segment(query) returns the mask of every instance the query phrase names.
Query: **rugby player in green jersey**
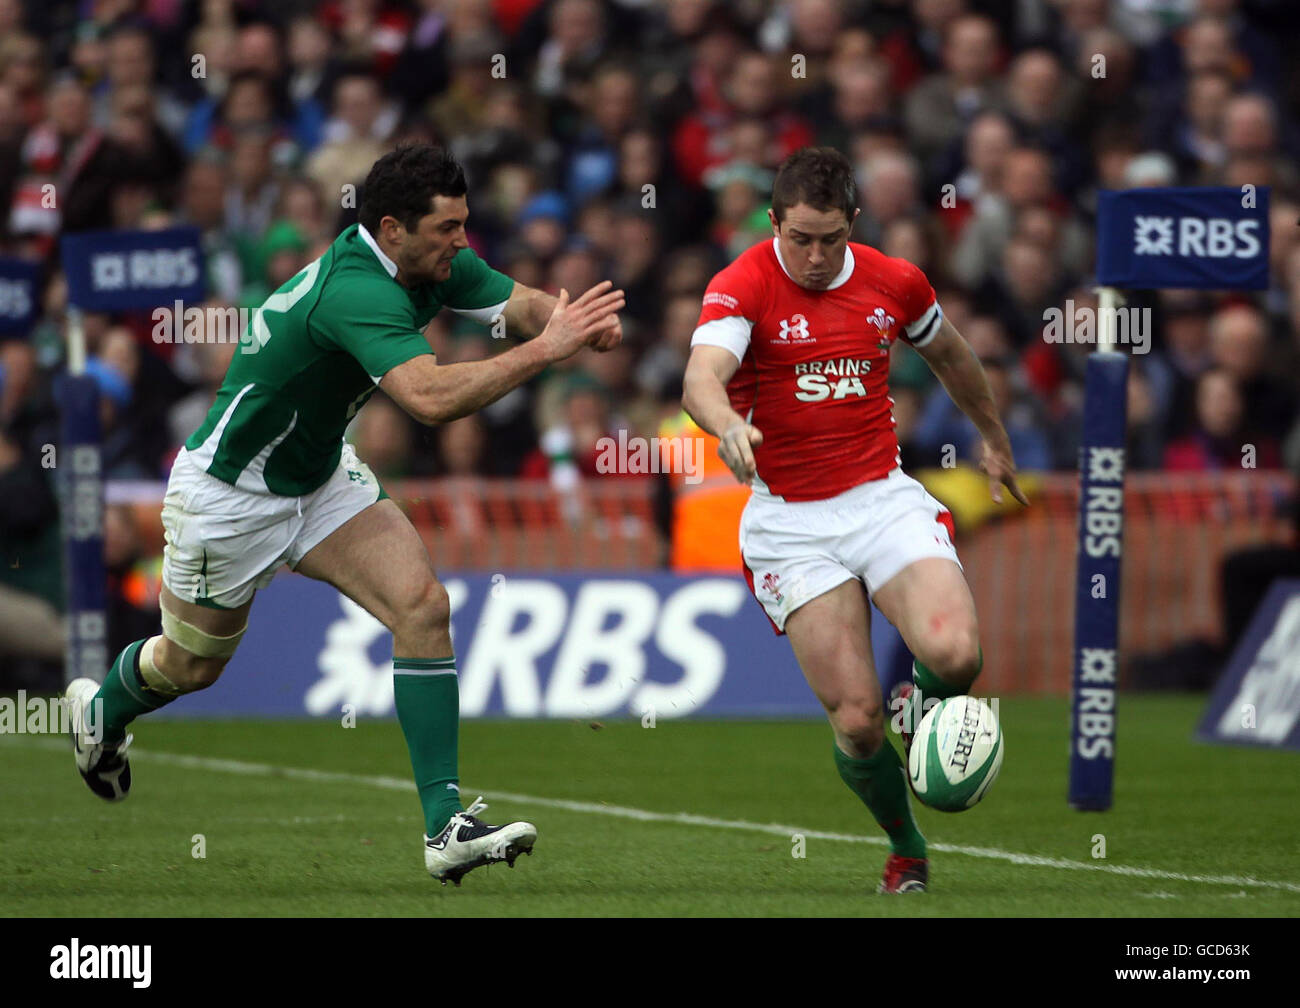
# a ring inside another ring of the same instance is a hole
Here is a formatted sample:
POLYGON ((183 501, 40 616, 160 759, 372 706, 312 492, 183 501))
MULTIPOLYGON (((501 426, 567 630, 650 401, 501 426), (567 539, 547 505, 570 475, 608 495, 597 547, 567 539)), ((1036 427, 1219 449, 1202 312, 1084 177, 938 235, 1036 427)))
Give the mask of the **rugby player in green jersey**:
POLYGON ((586 345, 606 350, 620 342, 623 294, 606 281, 572 301, 528 288, 489 267, 467 246, 467 186, 460 166, 438 147, 409 145, 377 160, 363 186, 358 223, 344 231, 323 254, 274 292, 254 314, 208 416, 178 453, 161 512, 165 531, 161 635, 134 642, 117 656, 102 685, 83 677, 66 689, 77 768, 93 792, 108 801, 122 800, 130 789, 127 727, 134 718, 214 683, 240 644, 255 591, 268 584, 280 564, 333 585, 380 620, 393 633, 395 702, 425 816, 425 866, 436 879, 456 881, 474 867, 532 851, 537 829, 525 821, 495 827, 480 821, 481 800, 463 809, 458 789, 458 683, 450 636, 449 601, 416 530, 342 438, 347 424, 379 386, 419 422, 436 425, 477 411, 586 345), (507 331, 527 341, 485 361, 439 365, 421 331, 443 307, 487 324, 503 318, 507 331))

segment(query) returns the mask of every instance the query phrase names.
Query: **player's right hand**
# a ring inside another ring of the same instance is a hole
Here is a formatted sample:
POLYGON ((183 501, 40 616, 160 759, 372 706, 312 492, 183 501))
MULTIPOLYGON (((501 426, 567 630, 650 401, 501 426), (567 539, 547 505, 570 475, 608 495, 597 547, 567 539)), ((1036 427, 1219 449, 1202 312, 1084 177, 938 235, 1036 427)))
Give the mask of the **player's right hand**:
POLYGON ((625 304, 624 291, 613 290, 611 281, 602 281, 570 304, 567 290, 562 289, 547 325, 538 338, 547 346, 549 359, 556 361, 567 358, 592 341, 596 335, 609 330, 612 320, 625 304))
POLYGON ((756 474, 756 464, 753 452, 763 441, 763 435, 755 426, 741 421, 726 429, 719 440, 718 455, 741 484, 749 485, 756 474))

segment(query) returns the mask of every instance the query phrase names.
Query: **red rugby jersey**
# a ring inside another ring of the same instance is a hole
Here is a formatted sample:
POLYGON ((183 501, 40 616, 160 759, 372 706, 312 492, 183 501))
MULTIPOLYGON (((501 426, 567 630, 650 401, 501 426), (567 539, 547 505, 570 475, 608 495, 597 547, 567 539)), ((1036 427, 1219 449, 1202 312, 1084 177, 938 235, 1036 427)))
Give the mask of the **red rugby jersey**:
POLYGON ((826 499, 864 482, 885 477, 898 463, 898 447, 887 384, 890 345, 899 338, 922 347, 938 333, 942 315, 931 286, 919 267, 862 244, 848 243, 844 267, 827 290, 810 290, 798 285, 785 271, 774 239, 751 247, 711 280, 691 345, 717 345, 731 350, 742 363, 727 389, 733 407, 765 435, 755 454, 758 475, 753 488, 790 501, 826 499))

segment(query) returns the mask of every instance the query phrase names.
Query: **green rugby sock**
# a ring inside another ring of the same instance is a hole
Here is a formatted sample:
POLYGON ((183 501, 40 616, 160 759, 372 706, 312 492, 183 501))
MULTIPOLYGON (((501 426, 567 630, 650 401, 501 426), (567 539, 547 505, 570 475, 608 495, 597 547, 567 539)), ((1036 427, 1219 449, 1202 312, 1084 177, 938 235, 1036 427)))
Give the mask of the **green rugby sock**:
POLYGON ((926 858, 926 843, 912 816, 904 769, 896 750, 885 740, 876 753, 864 759, 850 757, 842 752, 837 744, 833 745, 834 759, 841 778, 862 801, 889 837, 893 853, 909 858, 926 858))
POLYGON ((88 724, 101 728, 103 742, 112 745, 122 742, 128 726, 137 716, 161 708, 176 698, 159 695, 147 687, 140 675, 139 664, 140 652, 148 637, 128 645, 116 658, 101 686, 87 714, 88 724), (102 712, 98 709, 102 700, 102 712))
MULTIPOLYGON (((936 702, 955 696, 966 694, 969 688, 959 688, 947 682, 918 660, 914 659, 912 679, 916 689, 907 702, 907 712, 903 724, 912 726, 907 730, 914 730, 928 708, 923 706, 932 700, 936 702), (915 712, 914 704, 919 699, 924 709, 915 712)), ((979 670, 983 670, 982 646, 979 653, 979 670)))
POLYGON ((912 678, 914 684, 926 700, 932 698, 940 700, 965 693, 965 689, 959 688, 945 681, 918 660, 914 660, 912 678))
POLYGON ((462 810, 458 784, 458 741, 459 695, 455 660, 454 656, 440 659, 394 657, 394 698, 399 721, 407 743, 416 784, 424 813, 427 835, 436 837, 455 813, 462 810))

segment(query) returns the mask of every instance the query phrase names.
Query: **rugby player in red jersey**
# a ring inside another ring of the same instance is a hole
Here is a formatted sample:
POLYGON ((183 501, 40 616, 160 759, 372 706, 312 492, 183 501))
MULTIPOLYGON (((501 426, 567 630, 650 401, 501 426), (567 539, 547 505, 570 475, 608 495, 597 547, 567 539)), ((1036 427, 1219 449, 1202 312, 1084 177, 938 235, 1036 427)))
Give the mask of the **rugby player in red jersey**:
POLYGON ((928 883, 927 847, 911 813, 905 770, 896 749, 886 740, 884 706, 870 650, 870 600, 898 630, 914 656, 913 682, 902 690, 904 743, 920 714, 916 702, 967 693, 983 662, 974 603, 953 546, 951 515, 900 467, 887 381, 890 347, 901 338, 921 355, 984 439, 982 466, 997 502, 1004 486, 1023 505, 1010 445, 979 361, 944 315, 921 269, 848 239, 858 208, 852 165, 831 148, 805 148, 788 157, 777 173, 769 215, 775 238, 752 247, 714 277, 707 289, 684 380, 683 406, 702 428, 720 439, 719 454, 739 480, 753 488, 739 527, 746 577, 777 631, 787 634, 803 673, 829 716, 837 770, 889 836, 891 845, 880 892, 921 892, 928 883))

